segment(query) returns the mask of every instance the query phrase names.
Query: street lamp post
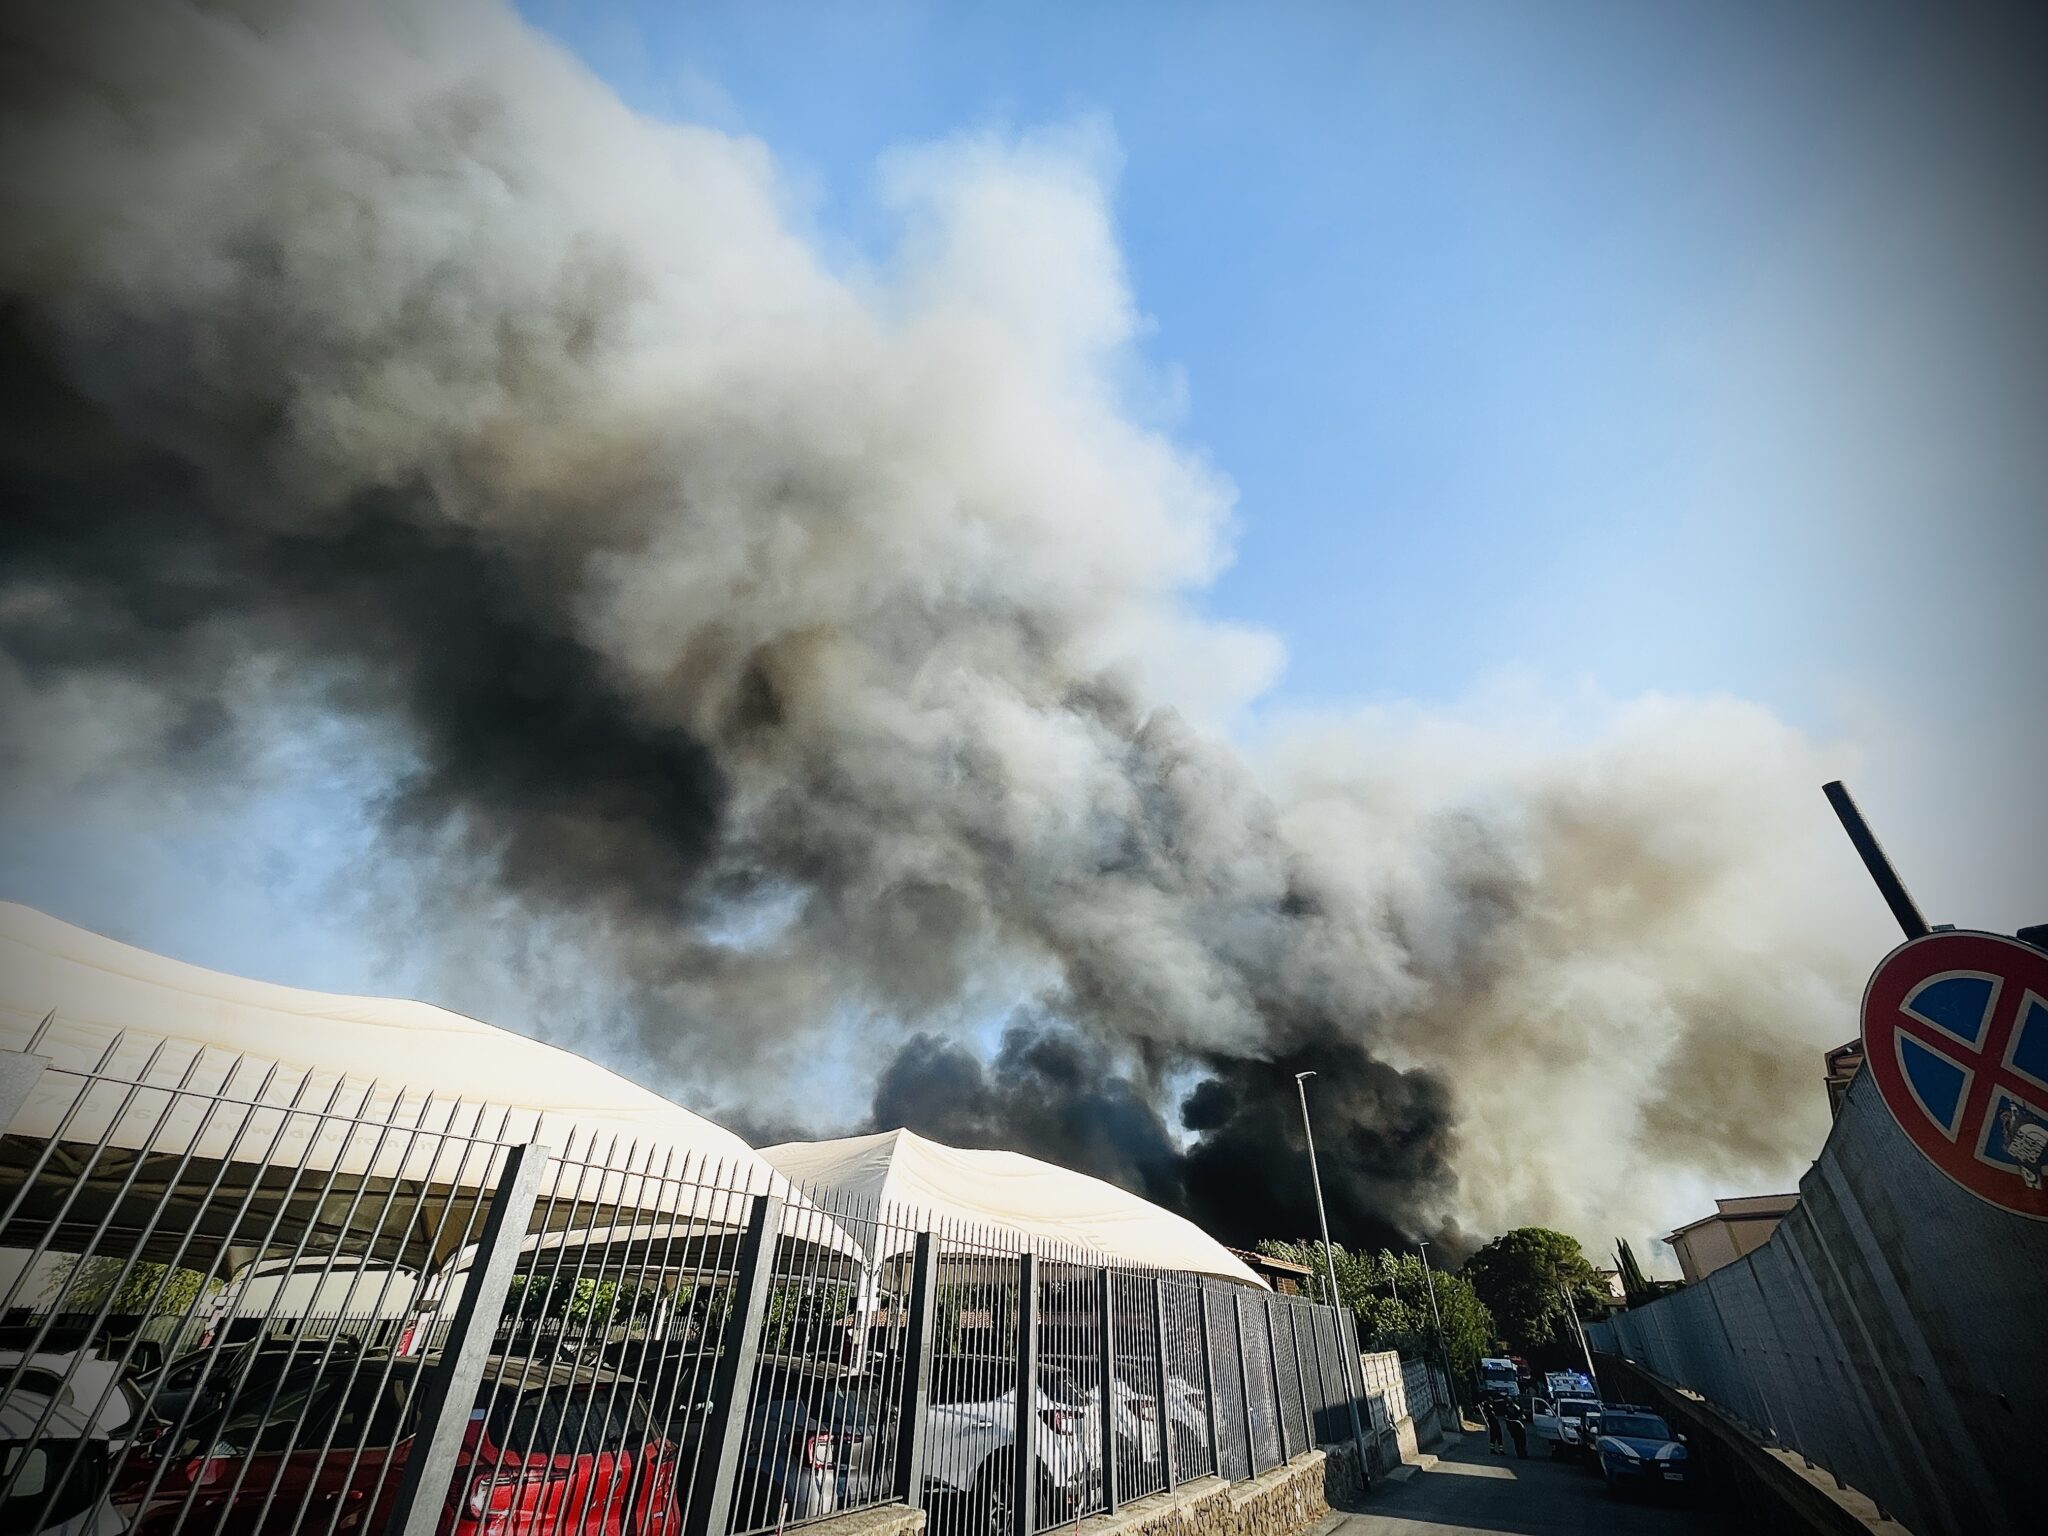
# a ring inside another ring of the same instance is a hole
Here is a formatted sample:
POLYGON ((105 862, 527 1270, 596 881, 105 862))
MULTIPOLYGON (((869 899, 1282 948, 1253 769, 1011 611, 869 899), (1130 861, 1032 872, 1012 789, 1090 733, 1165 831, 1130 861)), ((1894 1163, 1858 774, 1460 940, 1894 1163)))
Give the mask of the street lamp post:
POLYGON ((1305 1093, 1305 1080, 1316 1074, 1312 1070, 1295 1073, 1318 1213, 1328 1286, 1328 1305, 1341 1305, 1312 1129, 1305 1093))
MULTIPOLYGON (((1306 1096, 1305 1080, 1315 1074, 1311 1069, 1295 1074, 1302 1115, 1323 1247, 1328 1291, 1327 1304, 1334 1309, 1343 1305, 1338 1289, 1334 1260, 1306 1096)), ((1354 1384, 1353 1369, 1362 1370, 1362 1362, 1356 1358, 1355 1330, 1347 1324, 1339 1335, 1350 1334, 1354 1339, 1353 1348, 1344 1352, 1353 1356, 1344 1372, 1350 1425, 1362 1488, 1369 1493, 1373 1486, 1373 1477, 1360 1414, 1363 1386, 1362 1379, 1354 1384)))

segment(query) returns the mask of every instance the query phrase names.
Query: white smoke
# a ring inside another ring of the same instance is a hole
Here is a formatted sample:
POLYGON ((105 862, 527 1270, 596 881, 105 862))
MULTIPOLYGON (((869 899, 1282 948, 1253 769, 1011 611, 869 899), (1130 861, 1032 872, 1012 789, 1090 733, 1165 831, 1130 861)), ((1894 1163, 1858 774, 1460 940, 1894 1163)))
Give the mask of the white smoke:
POLYGON ((75 392, 79 437, 18 433, 7 468, 29 486, 4 634, 29 697, 109 677, 184 715, 260 661, 270 690, 386 726, 420 764, 394 787, 393 849, 418 857, 497 921, 555 921, 630 993, 639 1039, 697 1091, 791 1113, 775 1079, 798 1042, 951 1028, 1027 996, 1094 1041, 1157 1102, 1174 1082, 1339 1046, 1421 1076, 1381 1082, 1340 1125, 1415 1125, 1412 1161, 1388 1153, 1360 1207, 1408 1228, 1557 1222, 1598 1245, 1672 1217, 1672 1193, 1745 1192, 1792 1175, 1825 1124, 1817 1052, 1850 1032, 1856 961, 1804 877, 1824 828, 1815 750, 1762 711, 1730 700, 1593 707, 1594 727, 1380 712, 1291 722, 1250 748, 1221 735, 1279 672, 1272 637, 1196 618, 1189 601, 1229 558, 1230 485, 1159 422, 1108 202, 1115 151, 1099 126, 1016 141, 977 137, 896 156, 883 178, 904 239, 879 271, 832 271, 794 230, 769 152, 746 138, 643 118, 506 10, 482 3, 240 4, 98 3, 8 18, 0 289, 42 395, 75 392), (1449 1126, 1438 1125, 1428 1078, 1448 1084, 1449 1126))

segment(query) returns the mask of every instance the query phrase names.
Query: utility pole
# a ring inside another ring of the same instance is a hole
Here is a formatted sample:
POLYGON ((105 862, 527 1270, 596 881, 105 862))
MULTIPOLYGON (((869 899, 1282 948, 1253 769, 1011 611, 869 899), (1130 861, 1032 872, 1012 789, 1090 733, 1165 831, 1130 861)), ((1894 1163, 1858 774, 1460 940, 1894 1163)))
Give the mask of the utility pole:
POLYGON ((1305 1092, 1305 1080, 1316 1074, 1311 1070, 1295 1073, 1295 1079, 1299 1096, 1324 1253, 1328 1290, 1327 1302, 1333 1306, 1342 1306, 1339 1292, 1312 1130, 1305 1092))
POLYGON ((1445 1368, 1447 1388, 1456 1396, 1456 1376, 1448 1351, 1447 1338, 1442 1326, 1440 1313, 1434 1291, 1433 1274, 1425 1251, 1429 1245, 1426 1238, 1417 1238, 1418 1256, 1422 1262, 1435 1330, 1438 1338, 1439 1352, 1445 1368))
POLYGON ((1588 1377, 1594 1384, 1597 1393, 1598 1388, 1597 1373, 1594 1367, 1588 1342, 1567 1289, 1560 1284, 1558 1293, 1576 1339, 1580 1346, 1588 1377))

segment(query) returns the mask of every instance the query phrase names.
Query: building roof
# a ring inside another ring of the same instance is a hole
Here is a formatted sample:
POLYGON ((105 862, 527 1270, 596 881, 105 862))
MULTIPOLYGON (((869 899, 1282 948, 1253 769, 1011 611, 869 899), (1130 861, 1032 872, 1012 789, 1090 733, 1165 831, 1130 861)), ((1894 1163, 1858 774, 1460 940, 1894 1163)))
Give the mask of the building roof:
POLYGON ((862 1136, 770 1146, 760 1154, 795 1183, 882 1204, 897 1203, 960 1223, 1079 1249, 1103 1258, 1211 1274, 1249 1285, 1264 1285, 1241 1260, 1191 1222, 1100 1179, 1013 1152, 956 1148, 899 1129, 862 1136))
MULTIPOLYGON (((337 1113, 404 1126, 403 1136, 343 1135, 340 1125, 306 1112, 287 1121, 266 1161, 424 1179, 453 1187, 472 1187, 484 1177, 487 1156, 458 1156, 459 1137, 474 1135, 499 1144, 532 1143, 600 1165, 673 1153, 672 1174, 737 1189, 794 1196, 786 1179, 735 1134, 568 1050, 421 1002, 316 992, 225 974, 181 962, 84 930, 22 905, 0 902, 0 1049, 22 1050, 41 1029, 36 1051, 61 1071, 46 1072, 8 1129, 35 1139, 54 1135, 76 1101, 64 1139, 131 1149, 168 1145, 199 1158, 247 1156, 238 1114, 204 1115, 205 1095, 222 1094, 267 1105, 320 1108, 335 1093, 337 1113), (191 1090, 159 1125, 157 1112, 118 1114, 119 1093, 79 1096, 80 1075, 97 1071, 117 1079, 191 1090)), ((557 1194, 617 1199, 620 1173, 556 1167, 557 1194)), ((712 1221, 709 1196, 696 1197, 707 1210, 675 1213, 712 1221)), ((829 1246, 851 1246, 834 1228, 829 1246)))
POLYGON ((1229 1248, 1229 1252, 1255 1271, 1266 1270, 1296 1276, 1308 1277, 1315 1273, 1313 1266, 1274 1256, 1253 1250, 1229 1248))
POLYGON ((1795 1193, 1716 1199, 1716 1212, 1674 1229, 1664 1241, 1671 1242, 1700 1227, 1716 1222, 1783 1219, 1797 1204, 1800 1197, 1795 1193))

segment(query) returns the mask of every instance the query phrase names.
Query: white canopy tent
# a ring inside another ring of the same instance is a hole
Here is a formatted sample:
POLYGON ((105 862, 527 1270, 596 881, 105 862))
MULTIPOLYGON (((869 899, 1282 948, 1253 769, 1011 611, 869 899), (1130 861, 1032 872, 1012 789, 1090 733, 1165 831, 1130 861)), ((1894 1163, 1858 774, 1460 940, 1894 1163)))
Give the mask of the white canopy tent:
MULTIPOLYGON (((72 1158, 101 1143, 154 1166, 176 1157, 270 1170, 300 1167, 451 1191, 474 1190, 490 1165, 492 1147, 539 1142, 557 1156, 541 1198, 575 1223, 592 1221, 593 1204, 670 1218, 693 1231, 729 1227, 735 1192, 781 1195, 789 1205, 785 1235, 852 1254, 858 1249, 736 1135, 569 1051, 420 1002, 319 993, 215 972, 93 934, 22 905, 0 902, 0 1051, 34 1050, 52 1065, 8 1125, 1 1174, 26 1170, 44 1143, 60 1141, 72 1158)), ((442 1262, 462 1244, 452 1229, 443 1242, 408 1240, 404 1263, 442 1262)), ((108 1200, 125 1206, 123 1221, 143 1221, 138 1203, 152 1185, 125 1175, 108 1200)), ((110 1183, 124 1163, 102 1156, 110 1183)))
POLYGON ((1013 1152, 955 1148, 900 1130, 826 1141, 788 1143, 763 1149, 762 1156, 795 1183, 881 1205, 901 1205, 972 1226, 996 1229, 1118 1261, 1206 1274, 1264 1289, 1264 1283, 1226 1248, 1189 1221, 1102 1180, 1013 1152))

